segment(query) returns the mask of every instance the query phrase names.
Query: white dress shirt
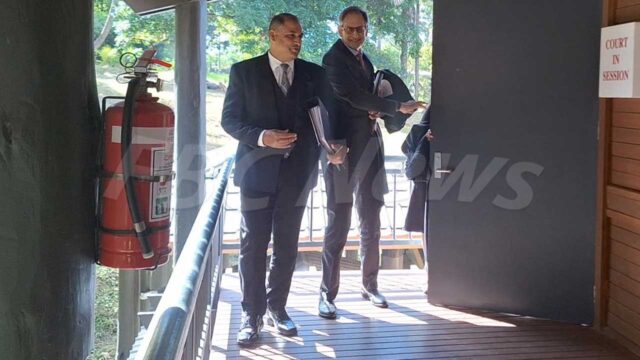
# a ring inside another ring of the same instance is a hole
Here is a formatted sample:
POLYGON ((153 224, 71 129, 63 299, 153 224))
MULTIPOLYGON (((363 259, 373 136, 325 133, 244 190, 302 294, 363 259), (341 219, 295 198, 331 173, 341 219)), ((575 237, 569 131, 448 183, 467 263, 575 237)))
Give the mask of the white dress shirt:
MULTIPOLYGON (((276 81, 281 88, 280 84, 280 80, 282 75, 283 70, 281 66, 282 62, 277 59, 269 52, 268 53, 269 63, 276 81)), ((289 65, 287 72, 287 76, 289 81, 289 84, 293 84, 294 72, 294 60, 287 62, 283 62, 289 65)), ((263 140, 264 132, 267 130, 263 130, 260 134, 258 140, 258 146, 265 147, 263 140)))
POLYGON ((268 53, 269 63, 277 83, 280 84, 280 80, 282 75, 283 68, 279 65, 285 63, 289 65, 287 76, 289 81, 289 84, 293 84, 294 70, 294 60, 287 62, 282 62, 277 59, 269 52, 268 53))

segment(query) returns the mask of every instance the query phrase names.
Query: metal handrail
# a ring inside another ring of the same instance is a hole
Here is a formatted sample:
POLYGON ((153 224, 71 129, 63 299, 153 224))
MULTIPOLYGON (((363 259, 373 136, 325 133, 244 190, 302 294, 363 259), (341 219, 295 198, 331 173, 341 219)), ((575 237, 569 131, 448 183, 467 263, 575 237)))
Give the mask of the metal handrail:
MULTIPOLYGON (((215 189, 204 201, 162 297, 139 349, 135 359, 156 360, 172 360, 181 359, 188 336, 193 344, 198 344, 203 331, 208 337, 210 329, 198 328, 205 323, 212 324, 211 319, 205 321, 206 314, 200 314, 198 322, 203 324, 194 324, 194 312, 198 312, 196 303, 204 302, 210 304, 217 302, 217 291, 219 293, 221 240, 222 229, 223 203, 233 158, 228 158, 217 175, 215 189), (219 258, 213 265, 211 255, 219 258), (205 289, 200 291, 204 283, 205 289), (211 291, 209 287, 212 282, 211 291)), ((186 351, 195 351, 192 347, 186 351)))

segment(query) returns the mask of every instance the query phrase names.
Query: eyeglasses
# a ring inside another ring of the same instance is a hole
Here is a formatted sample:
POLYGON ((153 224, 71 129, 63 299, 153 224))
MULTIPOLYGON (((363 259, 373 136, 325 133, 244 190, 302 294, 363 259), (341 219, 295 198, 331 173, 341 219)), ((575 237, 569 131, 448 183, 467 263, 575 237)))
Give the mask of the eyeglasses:
POLYGON ((353 34, 357 33, 359 34, 363 34, 366 32, 367 28, 366 26, 352 27, 341 25, 342 29, 349 34, 353 34))

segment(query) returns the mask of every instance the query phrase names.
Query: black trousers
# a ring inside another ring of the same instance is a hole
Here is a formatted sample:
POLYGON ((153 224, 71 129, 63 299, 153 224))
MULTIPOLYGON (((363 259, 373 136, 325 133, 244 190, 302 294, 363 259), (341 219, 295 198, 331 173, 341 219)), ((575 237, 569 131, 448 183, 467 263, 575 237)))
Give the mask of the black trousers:
POLYGON ((298 174, 292 169, 288 170, 283 162, 280 173, 277 191, 273 194, 256 192, 241 188, 241 221, 239 269, 242 297, 241 303, 243 311, 251 315, 265 315, 267 306, 272 309, 282 309, 286 305, 296 261, 301 222, 312 183, 300 187, 300 181, 293 181, 298 174), (265 287, 267 250, 273 233, 273 248, 267 285, 265 287))
POLYGON ((340 281, 340 261, 351 223, 351 214, 355 195, 355 204, 360 224, 360 245, 362 280, 362 286, 368 290, 376 290, 380 256, 379 246, 380 238, 380 214, 384 201, 383 197, 387 190, 384 163, 384 156, 381 140, 375 135, 368 135, 366 141, 355 142, 363 146, 351 146, 344 169, 338 171, 335 166, 328 165, 324 169, 324 176, 327 195, 327 209, 328 223, 326 228, 323 247, 322 264, 323 275, 320 291, 326 293, 327 299, 333 301, 338 293, 340 281))

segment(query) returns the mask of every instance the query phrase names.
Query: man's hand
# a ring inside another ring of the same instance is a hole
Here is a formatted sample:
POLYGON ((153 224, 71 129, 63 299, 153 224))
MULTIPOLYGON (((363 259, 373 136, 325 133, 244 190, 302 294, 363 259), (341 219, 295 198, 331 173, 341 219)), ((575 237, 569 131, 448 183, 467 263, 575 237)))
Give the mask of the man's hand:
POLYGON ((265 130, 262 140, 265 146, 278 149, 285 149, 291 147, 297 139, 297 134, 288 132, 290 130, 269 129, 271 130, 265 130))
POLYGON ((369 119, 372 120, 377 120, 380 116, 380 112, 370 111, 368 112, 369 116, 369 119))
POLYGON ((429 142, 433 140, 434 138, 433 134, 432 133, 431 129, 428 129, 427 134, 426 132, 425 137, 429 142))
POLYGON ((421 101, 416 101, 410 100, 412 101, 402 102, 398 111, 403 113, 406 114, 412 114, 419 108, 426 108, 426 103, 421 101))
POLYGON ((331 144, 332 149, 334 149, 334 153, 332 154, 327 154, 327 158, 330 163, 336 165, 343 164, 345 158, 347 153, 348 153, 348 149, 346 146, 337 144, 331 144))

